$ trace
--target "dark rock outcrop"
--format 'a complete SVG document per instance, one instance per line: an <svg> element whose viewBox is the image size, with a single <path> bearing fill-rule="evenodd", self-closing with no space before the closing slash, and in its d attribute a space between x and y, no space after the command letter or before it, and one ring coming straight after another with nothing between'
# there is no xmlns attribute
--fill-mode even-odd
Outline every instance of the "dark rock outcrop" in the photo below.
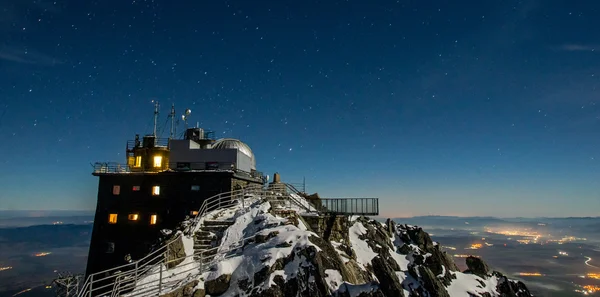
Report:
<svg viewBox="0 0 600 297"><path fill-rule="evenodd" d="M206 294L218 296L226 292L230 285L231 275L232 274L222 274L216 278L211 280L206 281L204 285L205 287Z"/></svg>
<svg viewBox="0 0 600 297"><path fill-rule="evenodd" d="M471 256L470 256L466 258L466 264L468 268L467 272L474 274L483 278L487 278L490 272L488 266L484 261L479 258Z"/></svg>
<svg viewBox="0 0 600 297"><path fill-rule="evenodd" d="M166 265L167 269L173 268L182 262L186 256L185 250L182 239L180 236L179 238L175 240L172 244L168 246L166 253Z"/></svg>
<svg viewBox="0 0 600 297"><path fill-rule="evenodd" d="M380 255L375 257L372 261L373 269L374 273L377 278L379 282L379 286L382 292L386 296L395 296L404 297L403 289L401 284L395 272L389 264L390 260L389 259L385 259Z"/></svg>
<svg viewBox="0 0 600 297"><path fill-rule="evenodd" d="M195 280L173 291L166 294L160 295L162 297L197 297L194 291L194 287L196 287L199 282L198 280Z"/></svg>

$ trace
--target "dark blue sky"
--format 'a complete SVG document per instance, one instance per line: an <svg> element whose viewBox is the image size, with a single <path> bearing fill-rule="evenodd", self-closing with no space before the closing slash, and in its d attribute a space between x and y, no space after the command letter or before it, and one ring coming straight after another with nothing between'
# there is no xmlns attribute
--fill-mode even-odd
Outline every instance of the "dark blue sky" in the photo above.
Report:
<svg viewBox="0 0 600 297"><path fill-rule="evenodd" d="M383 216L399 216L429 214L518 216L596 216L600 211L600 105L598 91L600 75L600 4L595 1L261 1L46 1L0 0L0 151L4 170L0 171L0 209L94 209L98 179L92 176L90 163L98 161L124 161L125 142L137 133L151 132L152 99L160 100L163 123L172 102L180 110L192 108L191 121L216 131L218 137L238 137L254 148L258 169L268 173L281 172L285 181L300 182L305 175L309 190L328 196L380 196Z"/></svg>

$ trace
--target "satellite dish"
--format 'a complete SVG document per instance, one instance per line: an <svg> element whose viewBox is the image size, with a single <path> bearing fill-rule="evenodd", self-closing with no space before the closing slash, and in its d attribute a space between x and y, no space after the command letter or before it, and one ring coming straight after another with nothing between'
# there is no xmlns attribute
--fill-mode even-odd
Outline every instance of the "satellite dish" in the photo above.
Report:
<svg viewBox="0 0 600 297"><path fill-rule="evenodd" d="M191 114L191 110L190 109L186 109L185 111L185 115L188 116Z"/></svg>
<svg viewBox="0 0 600 297"><path fill-rule="evenodd" d="M267 183L270 179L270 177L268 174L266 177Z"/></svg>
<svg viewBox="0 0 600 297"><path fill-rule="evenodd" d="M181 117L183 121L186 121L186 117L187 116L183 115Z"/></svg>

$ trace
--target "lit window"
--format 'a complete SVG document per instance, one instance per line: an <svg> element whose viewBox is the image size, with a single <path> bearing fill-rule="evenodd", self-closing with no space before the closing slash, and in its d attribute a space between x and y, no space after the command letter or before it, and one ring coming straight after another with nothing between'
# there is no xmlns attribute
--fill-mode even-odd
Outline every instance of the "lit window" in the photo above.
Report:
<svg viewBox="0 0 600 297"><path fill-rule="evenodd" d="M109 224L115 224L117 223L117 219L118 215L116 214L109 214L109 221L108 219Z"/></svg>
<svg viewBox="0 0 600 297"><path fill-rule="evenodd" d="M142 156L136 156L135 158L135 162L134 167L141 167L142 163Z"/></svg>
<svg viewBox="0 0 600 297"><path fill-rule="evenodd" d="M154 156L154 167L156 168L160 168L162 165L162 156Z"/></svg>
<svg viewBox="0 0 600 297"><path fill-rule="evenodd" d="M157 215L151 215L150 220L150 225L155 225L157 222Z"/></svg>
<svg viewBox="0 0 600 297"><path fill-rule="evenodd" d="M129 220L133 221L137 221L139 219L139 215L137 214L129 214L128 217Z"/></svg>
<svg viewBox="0 0 600 297"><path fill-rule="evenodd" d="M153 186L152 189L152 195L156 195L154 196L160 195L160 186Z"/></svg>
<svg viewBox="0 0 600 297"><path fill-rule="evenodd" d="M198 191L200 190L200 186L198 185L192 185L191 187L191 191Z"/></svg>
<svg viewBox="0 0 600 297"><path fill-rule="evenodd" d="M114 185L113 188L113 195L119 195L120 193L120 186L118 185Z"/></svg>
<svg viewBox="0 0 600 297"><path fill-rule="evenodd" d="M140 191L140 186L133 186L132 189L134 191Z"/></svg>
<svg viewBox="0 0 600 297"><path fill-rule="evenodd" d="M191 215L195 216L198 215L198 211L191 211L191 213L190 211Z"/></svg>

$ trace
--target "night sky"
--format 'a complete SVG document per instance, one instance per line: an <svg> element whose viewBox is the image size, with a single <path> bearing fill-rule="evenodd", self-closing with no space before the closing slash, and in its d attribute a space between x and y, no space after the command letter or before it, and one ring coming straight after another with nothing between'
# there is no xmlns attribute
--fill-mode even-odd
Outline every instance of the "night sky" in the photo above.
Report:
<svg viewBox="0 0 600 297"><path fill-rule="evenodd" d="M95 209L98 179L91 175L93 161L124 161L125 141L152 130L152 99L161 102L160 129L167 138L169 128L164 125L172 102L180 115L186 107L192 110L190 122L216 132L217 137L236 137L249 144L256 154L258 170L271 174L278 170L286 182L301 182L305 175L308 191L331 197L379 197L383 216L427 215L564 216L597 216L600 212L600 34L600 3L596 1L325 1L303 0L161 1L0 0L0 148L2 167L0 174L0 209Z"/></svg>

